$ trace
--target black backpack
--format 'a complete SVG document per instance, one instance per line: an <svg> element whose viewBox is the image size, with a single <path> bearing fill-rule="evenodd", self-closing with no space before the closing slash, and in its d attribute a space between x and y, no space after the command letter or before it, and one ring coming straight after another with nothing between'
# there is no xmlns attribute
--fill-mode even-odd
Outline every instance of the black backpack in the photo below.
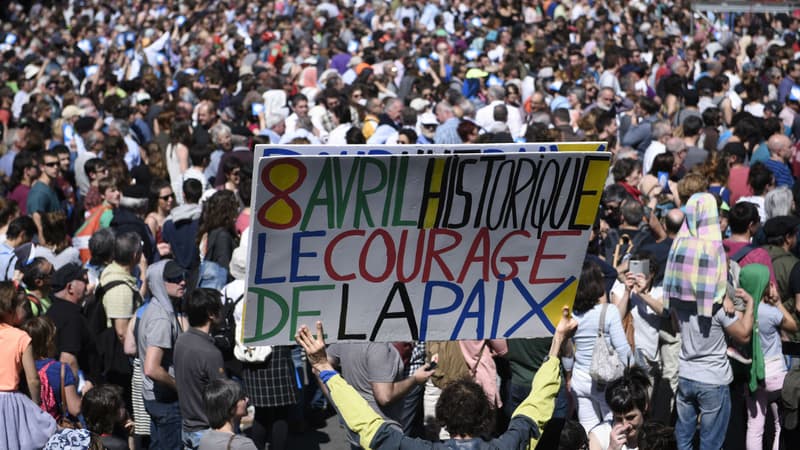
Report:
<svg viewBox="0 0 800 450"><path fill-rule="evenodd" d="M236 325L234 317L234 312L237 305L244 297L244 292L234 300L231 299L226 296L220 314L222 320L212 329L211 334L217 347L223 354L225 361L233 357L233 351L236 344L236 340L235 335Z"/></svg>
<svg viewBox="0 0 800 450"><path fill-rule="evenodd" d="M123 345L120 341L113 326L107 326L107 317L103 303L103 295L117 286L124 285L133 290L134 298L132 315L141 303L141 296L139 292L122 280L116 280L104 285L98 285L92 297L88 299L83 309L83 313L87 320L87 325L90 333L94 338L96 350L92 358L91 368L95 381L118 384L130 379L132 375L132 368L129 358L125 355Z"/></svg>

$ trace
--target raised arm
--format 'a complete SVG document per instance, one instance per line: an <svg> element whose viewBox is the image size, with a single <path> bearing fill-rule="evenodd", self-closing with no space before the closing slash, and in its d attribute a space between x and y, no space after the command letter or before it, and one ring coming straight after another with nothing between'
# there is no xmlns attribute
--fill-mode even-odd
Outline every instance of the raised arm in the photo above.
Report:
<svg viewBox="0 0 800 450"><path fill-rule="evenodd" d="M316 336L312 336L307 326L302 325L295 335L296 342L303 347L314 372L327 387L330 397L338 412L348 428L359 435L361 446L367 449L372 448L373 440L383 426L390 426L370 406L362 396L339 375L329 361L325 349L322 323L318 321L316 325ZM397 435L392 441L399 443L402 437L402 430L395 428ZM387 449L396 447L376 445L374 448Z"/></svg>
<svg viewBox="0 0 800 450"><path fill-rule="evenodd" d="M561 385L559 358L564 342L573 334L577 327L577 321L571 317L569 308L565 306L562 310L562 316L557 326L546 361L542 365L533 378L531 392L528 396L517 408L513 413L512 418L522 415L531 419L537 426L539 434L531 439L530 448L534 448L543 429L552 416L555 406L555 400Z"/></svg>

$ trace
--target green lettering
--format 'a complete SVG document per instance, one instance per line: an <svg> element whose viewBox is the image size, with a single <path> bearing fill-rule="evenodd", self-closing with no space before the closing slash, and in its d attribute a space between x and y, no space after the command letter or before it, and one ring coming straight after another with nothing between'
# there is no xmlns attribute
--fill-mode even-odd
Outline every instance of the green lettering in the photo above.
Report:
<svg viewBox="0 0 800 450"><path fill-rule="evenodd" d="M334 224L333 220L334 214L334 205L331 193L333 190L333 184L331 172L331 161L336 159L326 158L324 165L320 173L305 210L303 214L303 218L299 230L306 231L309 222L314 209L318 206L323 206L327 208L328 229L334 229ZM320 197L320 194L324 191L325 197Z"/></svg>
<svg viewBox="0 0 800 450"><path fill-rule="evenodd" d="M309 291L334 290L336 286L332 284L328 285L319 285L297 286L293 287L293 292L291 318L291 328L289 338L292 342L297 331L298 317L319 317L322 313L318 310L300 311L299 307L300 295L302 292ZM315 329L314 327L310 327L308 328Z"/></svg>
<svg viewBox="0 0 800 450"><path fill-rule="evenodd" d="M253 287L248 292L258 295L257 309L256 314L256 331L254 337L243 337L243 343L248 343L262 341L270 338L276 335L285 327L289 314L289 308L287 302L278 294L269 290ZM276 326L268 332L264 332L263 328L265 311L265 299L270 299L280 308L281 312L280 320Z"/></svg>
<svg viewBox="0 0 800 450"><path fill-rule="evenodd" d="M382 218L381 226L385 228L388 224L389 217L392 204L391 200L394 188L397 169L397 157L391 157L390 160L388 186L386 193L386 200L384 203L384 208Z"/></svg>
<svg viewBox="0 0 800 450"><path fill-rule="evenodd" d="M397 188L394 203L394 210L392 226L411 227L415 227L417 224L417 219L404 220L400 217L403 210L404 188L405 190L409 159L408 156L400 157L400 166L397 178Z"/></svg>
<svg viewBox="0 0 800 450"><path fill-rule="evenodd" d="M358 189L356 195L356 202L354 216L354 228L358 229L362 228L360 220L362 213L368 228L374 227L374 223L369 210L369 206L367 200L367 196L380 192L386 185L386 179L387 169L379 159L363 157L359 159L359 172ZM367 176L367 165L372 165L376 167L380 174L379 182L373 188L366 188L365 183Z"/></svg>
<svg viewBox="0 0 800 450"><path fill-rule="evenodd" d="M333 174L335 182L337 228L342 228L346 211L349 204L349 200L356 177L357 167L357 162L353 163L348 177L347 184L343 192L342 187L341 158L333 158Z"/></svg>

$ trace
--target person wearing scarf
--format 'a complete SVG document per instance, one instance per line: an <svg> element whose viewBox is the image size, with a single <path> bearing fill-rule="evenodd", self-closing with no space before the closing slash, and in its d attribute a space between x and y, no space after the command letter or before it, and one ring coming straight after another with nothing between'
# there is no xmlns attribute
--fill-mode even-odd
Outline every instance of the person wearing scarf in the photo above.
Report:
<svg viewBox="0 0 800 450"><path fill-rule="evenodd" d="M787 372L781 349L781 331L793 332L797 331L797 323L781 302L776 287L770 284L769 269L763 264L748 264L740 270L739 285L752 297L754 305L754 323L751 341L752 347L752 363L750 367L749 388L746 398L748 415L746 441L746 448L750 450L763 448L764 430L768 407L772 409L775 430L772 448L777 449L779 445L781 428L778 404L784 379Z"/></svg>
<svg viewBox="0 0 800 450"><path fill-rule="evenodd" d="M687 202L684 222L678 234L674 240L668 256L664 277L665 307L686 308L703 317L713 317L715 304L722 304L727 288L727 262L723 245L716 199L709 193L695 193Z"/></svg>
<svg viewBox="0 0 800 450"><path fill-rule="evenodd" d="M744 290L738 290L747 304L743 316L729 315L722 307L727 287L727 262L722 244L716 200L709 193L696 193L688 201L683 225L673 243L668 257L664 281L665 303L678 327L681 339L676 406L678 418L675 429L678 448L692 448L699 418L700 449L720 449L724 443L731 411L731 397L729 385L733 380L733 372L726 353L727 346L726 335L743 344L749 344L752 330L753 303Z"/></svg>

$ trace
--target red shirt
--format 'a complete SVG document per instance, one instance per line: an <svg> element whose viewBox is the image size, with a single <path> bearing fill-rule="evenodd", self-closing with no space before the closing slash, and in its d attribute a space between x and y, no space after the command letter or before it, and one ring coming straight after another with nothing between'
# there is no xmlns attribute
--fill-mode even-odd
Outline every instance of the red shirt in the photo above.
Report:
<svg viewBox="0 0 800 450"><path fill-rule="evenodd" d="M777 282L775 276L772 261L767 251L760 247L756 247L748 253L737 263L742 267L747 265L756 263L765 265L769 269L770 281L777 286ZM734 241L728 239L723 240L723 244L728 250L726 255L730 258L749 243Z"/></svg>
<svg viewBox="0 0 800 450"><path fill-rule="evenodd" d="M750 196L754 195L751 188L747 183L749 172L749 167L742 164L741 166L731 167L728 180L728 186L727 186L731 193L730 194L731 205L736 204L739 198L745 196Z"/></svg>

